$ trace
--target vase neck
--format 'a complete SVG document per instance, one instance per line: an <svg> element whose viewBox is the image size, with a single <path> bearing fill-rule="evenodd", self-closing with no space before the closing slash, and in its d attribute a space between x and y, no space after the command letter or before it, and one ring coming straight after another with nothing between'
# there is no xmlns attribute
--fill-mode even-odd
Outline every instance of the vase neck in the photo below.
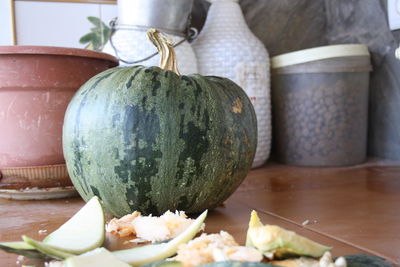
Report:
<svg viewBox="0 0 400 267"><path fill-rule="evenodd" d="M209 24L216 25L219 27L227 27L231 28L236 26L241 27L242 23L246 23L240 6L236 0L212 0L211 3L212 3L209 9L207 16L205 28Z"/></svg>

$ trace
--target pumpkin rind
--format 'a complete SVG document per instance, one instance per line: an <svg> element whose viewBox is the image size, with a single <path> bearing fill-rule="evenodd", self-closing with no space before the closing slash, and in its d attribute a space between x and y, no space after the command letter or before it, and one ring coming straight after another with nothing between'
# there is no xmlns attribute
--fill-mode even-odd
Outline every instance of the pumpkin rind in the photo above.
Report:
<svg viewBox="0 0 400 267"><path fill-rule="evenodd" d="M94 194L101 198L107 210L117 216L122 216L137 209L146 214L161 214L168 210L184 210L188 213L200 212L208 208L215 208L231 195L245 177L253 161L257 140L256 118L252 104L242 89L230 80L216 77L204 77L199 75L179 76L172 72L155 67L134 66L125 68L113 68L97 75L83 85L70 102L64 119L63 138L64 154L71 179L82 197L88 201Z"/></svg>
<svg viewBox="0 0 400 267"><path fill-rule="evenodd" d="M280 267L278 266L267 263L261 262L250 262L232 261L223 261L219 262L214 262L201 265L198 266L201 267Z"/></svg>
<svg viewBox="0 0 400 267"><path fill-rule="evenodd" d="M348 255L342 256L345 258L348 267L391 267L392 265L383 258L376 256L361 254L356 254L352 255Z"/></svg>

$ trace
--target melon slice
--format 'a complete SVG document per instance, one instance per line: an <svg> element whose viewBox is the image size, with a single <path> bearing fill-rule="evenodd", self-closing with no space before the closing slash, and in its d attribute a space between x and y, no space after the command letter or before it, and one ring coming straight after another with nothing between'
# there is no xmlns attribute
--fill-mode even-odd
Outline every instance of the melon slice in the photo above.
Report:
<svg viewBox="0 0 400 267"><path fill-rule="evenodd" d="M59 228L50 234L41 242L35 241L36 246L34 247L26 242L6 242L0 243L0 249L10 253L14 253L19 255L23 255L32 258L64 258L60 255L67 255L80 254L89 251L102 245L105 238L105 219L103 209L98 197L95 196L71 218ZM44 252L50 247L51 254ZM26 238L26 240L31 240L30 238ZM41 250L37 248L40 246ZM34 242L29 242L33 244Z"/></svg>
<svg viewBox="0 0 400 267"><path fill-rule="evenodd" d="M195 237L195 236L200 230L207 215L207 209L183 232L169 242L165 243L149 245L144 246L130 249L115 251L113 253L117 258L134 266L137 266L148 263L161 260L171 256L175 254L179 246L180 245L188 242Z"/></svg>
<svg viewBox="0 0 400 267"><path fill-rule="evenodd" d="M97 248L93 250L85 253L78 256L71 257L67 259L63 262L64 267L81 267L85 266L106 267L130 267L130 265L118 259L110 252L104 248Z"/></svg>
<svg viewBox="0 0 400 267"><path fill-rule="evenodd" d="M102 245L105 239L105 218L103 209L98 197L95 196L90 199L83 208L82 208L71 218L59 228L46 237L43 241L46 245L51 246L56 249L73 254L80 254L94 249Z"/></svg>
<svg viewBox="0 0 400 267"><path fill-rule="evenodd" d="M103 244L105 237L105 219L103 209L98 197L94 197L71 218L59 228L44 239L43 242L36 241L24 235L23 238L24 242L8 242L0 243L0 249L9 252L33 258L45 258L47 257L59 259L63 259L95 249Z"/></svg>

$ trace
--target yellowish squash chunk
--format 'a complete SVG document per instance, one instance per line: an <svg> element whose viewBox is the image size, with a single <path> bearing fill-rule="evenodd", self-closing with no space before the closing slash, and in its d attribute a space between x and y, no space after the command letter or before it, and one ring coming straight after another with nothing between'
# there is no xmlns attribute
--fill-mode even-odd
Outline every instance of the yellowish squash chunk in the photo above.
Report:
<svg viewBox="0 0 400 267"><path fill-rule="evenodd" d="M247 235L246 245L255 247L265 255L270 258L284 258L289 255L308 256L318 258L331 249L331 247L325 246L311 240L295 233L275 225L263 225L260 220L256 211L252 211Z"/></svg>

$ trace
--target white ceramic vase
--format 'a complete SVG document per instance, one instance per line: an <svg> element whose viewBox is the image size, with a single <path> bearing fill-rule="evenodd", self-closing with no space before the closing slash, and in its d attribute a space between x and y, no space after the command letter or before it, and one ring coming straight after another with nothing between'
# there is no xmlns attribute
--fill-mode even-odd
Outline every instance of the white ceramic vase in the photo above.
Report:
<svg viewBox="0 0 400 267"><path fill-rule="evenodd" d="M271 139L271 118L270 83L270 69L269 56L265 47L250 30L247 25L240 7L237 0L210 0L211 4L204 27L192 45L196 55L199 73L203 75L213 75L225 77L231 79L244 89L252 102L257 116L258 128L258 143L256 153L252 168L258 167L264 164L268 158L270 153Z"/></svg>

